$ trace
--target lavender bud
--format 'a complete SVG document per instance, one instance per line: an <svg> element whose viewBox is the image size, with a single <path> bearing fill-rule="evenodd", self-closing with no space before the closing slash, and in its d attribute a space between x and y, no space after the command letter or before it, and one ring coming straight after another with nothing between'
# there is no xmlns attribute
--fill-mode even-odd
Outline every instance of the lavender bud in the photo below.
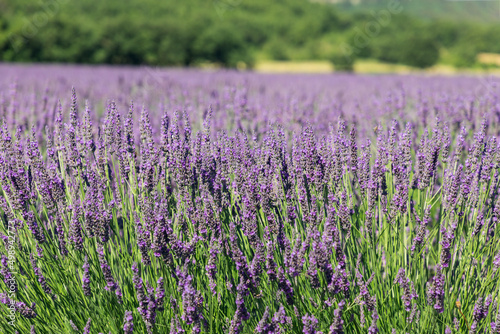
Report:
<svg viewBox="0 0 500 334"><path fill-rule="evenodd" d="M133 325L133 316L131 311L125 311L124 320L123 326L124 334L132 334L134 326Z"/></svg>

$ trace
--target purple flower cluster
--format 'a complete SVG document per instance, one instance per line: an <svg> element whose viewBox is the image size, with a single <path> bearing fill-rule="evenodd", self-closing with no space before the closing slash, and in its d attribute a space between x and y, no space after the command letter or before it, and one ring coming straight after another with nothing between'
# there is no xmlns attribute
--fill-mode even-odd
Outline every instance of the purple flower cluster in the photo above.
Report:
<svg viewBox="0 0 500 334"><path fill-rule="evenodd" d="M302 317L303 328L302 333L307 334L321 334L322 332L317 331L318 323L320 322L312 315L306 315Z"/></svg>
<svg viewBox="0 0 500 334"><path fill-rule="evenodd" d="M334 318L332 324L329 329L329 334L344 334L343 328L344 322L342 318L342 312L345 305L345 300L342 300L338 305L338 309L337 307L334 311Z"/></svg>
<svg viewBox="0 0 500 334"><path fill-rule="evenodd" d="M406 312L410 312L412 308L411 305L411 301L418 298L418 296L415 291L415 289L413 285L410 281L405 275L405 270L402 268L400 268L396 277L394 281L395 285L397 283L403 291L401 298L403 301Z"/></svg>
<svg viewBox="0 0 500 334"><path fill-rule="evenodd" d="M91 295L90 280L90 270L89 272L90 267L89 265L87 255L85 258L85 262L83 266L83 272L82 285L82 289L84 293L85 296L89 296Z"/></svg>
<svg viewBox="0 0 500 334"><path fill-rule="evenodd" d="M272 318L270 318L269 307L266 307L265 311L261 319L255 328L255 332L261 334L281 333L285 333L284 326L291 326L291 318L286 316L285 310L282 304L276 312Z"/></svg>
<svg viewBox="0 0 500 334"><path fill-rule="evenodd" d="M31 265L36 277L37 277L39 283L46 294L53 296L53 292L51 288L48 284L45 277L44 276L42 270L37 266L37 262L32 253L31 255L30 253L29 257Z"/></svg>
<svg viewBox="0 0 500 334"><path fill-rule="evenodd" d="M24 302L12 300L9 297L6 293L0 293L0 303L4 304L5 305L13 305L16 312L20 313L20 315L28 319L34 318L38 315L37 314L35 310L36 306L37 305L33 302L31 306L27 306Z"/></svg>
<svg viewBox="0 0 500 334"><path fill-rule="evenodd" d="M429 305L433 305L434 309L439 313L444 313L444 306L445 284L445 279L441 265L438 265L437 267L435 276L431 280L431 281L427 283L427 300Z"/></svg>
<svg viewBox="0 0 500 334"><path fill-rule="evenodd" d="M492 298L490 294L483 300L482 296L478 298L474 306L474 309L472 319L472 324L470 325L470 329L469 333L472 334L477 333L478 327L481 321L487 317L489 312L489 308L492 302Z"/></svg>
<svg viewBox="0 0 500 334"><path fill-rule="evenodd" d="M202 312L203 298L200 292L194 289L192 282L192 277L184 270L177 270L177 275L179 278L179 290L182 294L182 306L183 312L181 318L189 325L193 325L193 333L200 333L202 324L204 320Z"/></svg>
<svg viewBox="0 0 500 334"><path fill-rule="evenodd" d="M131 311L125 311L123 327L123 330L125 334L132 334L133 332L134 327L133 322L133 316Z"/></svg>
<svg viewBox="0 0 500 334"><path fill-rule="evenodd" d="M118 286L117 282L115 280L112 275L111 269L107 262L104 252L104 250L103 246L99 245L97 249L99 261L102 272L102 273L107 284L106 283L105 289L108 291L113 291L117 290Z"/></svg>
<svg viewBox="0 0 500 334"><path fill-rule="evenodd" d="M139 304L138 310L146 325L147 331L149 333L153 333L156 320L157 312L163 310L165 293L163 279L161 276L157 282L157 286L156 291L146 280L146 285L144 288L144 283L140 275L137 263L133 263L132 267L134 287L136 291L137 300ZM126 324L128 324L127 319L130 319L130 316L125 316Z"/></svg>
<svg viewBox="0 0 500 334"><path fill-rule="evenodd" d="M440 333L452 330L450 316L470 320L472 333L484 328L499 277L498 222L500 215L500 145L495 136L500 132L500 98L494 90L477 99L468 95L474 80L408 77L401 86L393 77L366 78L366 82L351 76L295 80L279 76L262 77L251 73L169 73L168 83L161 90L145 87L137 73L125 71L119 87L107 77L95 82L82 75L81 79L89 89L72 89L66 100L57 101L71 90L65 80L57 80L40 104L37 85L29 85L30 72L19 71L23 85L8 87L0 79L0 230L4 248L0 249L0 263L2 312L9 307L34 323L38 331L48 328L62 331L69 324L80 332L107 332L121 325L124 333L169 331L173 333L223 331L229 333L302 333L390 332L392 328L425 333L432 323ZM449 308L457 294L465 303L459 314ZM420 312L426 287L430 312ZM499 316L490 324L494 333L500 331ZM83 295L87 310L72 304ZM88 313L103 305L107 306L98 317ZM52 316L64 320L59 324L44 324ZM9 266L12 258L18 258L17 272ZM118 313L124 322L109 326ZM131 98L143 106L139 109L129 102Z"/></svg>

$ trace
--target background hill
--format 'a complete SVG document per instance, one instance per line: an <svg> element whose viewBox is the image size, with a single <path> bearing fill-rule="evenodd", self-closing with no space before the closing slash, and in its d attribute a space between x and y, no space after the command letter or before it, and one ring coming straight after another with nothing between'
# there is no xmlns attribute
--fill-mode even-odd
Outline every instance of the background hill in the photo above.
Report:
<svg viewBox="0 0 500 334"><path fill-rule="evenodd" d="M411 16L427 19L441 19L461 21L486 22L500 22L500 1L464 1L434 0L416 0L414 1L402 1L405 9L405 13ZM324 2L335 4L341 9L350 12L356 12L381 9L386 8L389 1L385 0L325 0Z"/></svg>

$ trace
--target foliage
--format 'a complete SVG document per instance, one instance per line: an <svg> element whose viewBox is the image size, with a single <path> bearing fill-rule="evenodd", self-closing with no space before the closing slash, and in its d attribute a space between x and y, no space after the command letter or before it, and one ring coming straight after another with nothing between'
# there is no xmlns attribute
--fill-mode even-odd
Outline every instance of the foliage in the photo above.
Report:
<svg viewBox="0 0 500 334"><path fill-rule="evenodd" d="M439 50L436 44L432 38L426 36L422 36L417 33L416 35L410 38L406 39L403 45L403 50L402 63L405 64L416 67L423 68L429 67L437 63L439 56Z"/></svg>
<svg viewBox="0 0 500 334"><path fill-rule="evenodd" d="M354 69L355 57L357 56L353 55L348 55L344 54L338 51L333 53L330 59L330 60L334 66L335 70L338 71L352 72Z"/></svg>
<svg viewBox="0 0 500 334"><path fill-rule="evenodd" d="M215 0L211 1L191 0L183 1L129 0L125 3L115 0L100 2L89 0L74 2L59 0L38 3L27 0L1 0L0 5L0 61L96 63L177 66L186 66L209 62L232 68L242 62L251 67L258 52L275 60L331 59L332 40L344 39L352 42L361 33L368 44L356 50L357 58L369 58L427 68L437 62L440 48L452 54L454 64L473 65L476 52L500 52L497 40L500 25L496 24L465 23L446 20L425 21L405 14L392 14L387 23L382 24L373 36L366 37L366 28L381 21L380 11L388 10L382 7L376 12L341 12L333 5L302 0L288 0L273 2L262 0Z"/></svg>

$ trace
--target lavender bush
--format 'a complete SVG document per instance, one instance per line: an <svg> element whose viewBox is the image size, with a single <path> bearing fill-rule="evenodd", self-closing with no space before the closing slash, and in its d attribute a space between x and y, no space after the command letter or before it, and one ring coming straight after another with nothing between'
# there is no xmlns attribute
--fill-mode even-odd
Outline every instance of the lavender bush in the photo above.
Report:
<svg viewBox="0 0 500 334"><path fill-rule="evenodd" d="M5 74L0 81L0 230L4 246L0 251L0 327L2 333L361 333L500 333L499 289L500 247L497 223L500 213L500 142L500 101L496 86L480 87L475 78L316 76L272 76L227 72L164 71L154 76L137 69L94 69L47 67L1 67Z"/></svg>

